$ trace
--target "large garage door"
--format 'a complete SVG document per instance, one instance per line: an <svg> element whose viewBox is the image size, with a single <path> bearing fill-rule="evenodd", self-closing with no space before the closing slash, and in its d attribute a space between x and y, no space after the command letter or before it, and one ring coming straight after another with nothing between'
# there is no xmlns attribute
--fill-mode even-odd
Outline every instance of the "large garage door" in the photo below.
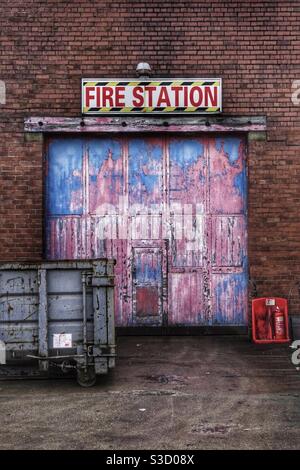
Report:
<svg viewBox="0 0 300 470"><path fill-rule="evenodd" d="M47 145L46 210L46 251L48 259L71 259L111 257L116 258L116 321L118 326L203 325L245 325L247 320L247 219L245 141L241 136L151 136L138 135L129 137L51 138Z"/></svg>

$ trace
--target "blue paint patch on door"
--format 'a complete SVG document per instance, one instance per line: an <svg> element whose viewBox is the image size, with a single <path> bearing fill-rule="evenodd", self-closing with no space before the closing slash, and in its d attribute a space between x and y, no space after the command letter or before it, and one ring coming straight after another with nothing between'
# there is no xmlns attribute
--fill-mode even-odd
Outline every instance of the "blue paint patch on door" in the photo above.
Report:
<svg viewBox="0 0 300 470"><path fill-rule="evenodd" d="M83 198L82 179L83 157L83 144L82 140L76 139L55 139L49 142L48 153L48 167L47 190L47 210L49 215L81 215L83 212Z"/></svg>
<svg viewBox="0 0 300 470"><path fill-rule="evenodd" d="M227 157L231 166L234 166L237 161L238 161L239 157L239 148L241 143L241 139L238 137L230 137L226 136L226 138L217 138L216 141L216 149L221 152L223 148L223 150Z"/></svg>
<svg viewBox="0 0 300 470"><path fill-rule="evenodd" d="M216 282L213 294L214 314L213 325L244 325L246 320L247 314L248 278L246 270L243 273L237 273L225 274L217 276L215 280Z"/></svg>
<svg viewBox="0 0 300 470"><path fill-rule="evenodd" d="M105 205L110 205L112 210L117 205L123 189L124 172L122 158L123 155L121 141L116 138L91 139L88 143L89 167L89 196L90 212L93 213L103 210Z"/></svg>
<svg viewBox="0 0 300 470"><path fill-rule="evenodd" d="M111 157L114 162L122 157L122 151L121 142L117 140L111 139L93 139L88 142L89 158L89 164L95 168L99 170L105 161L110 157Z"/></svg>
<svg viewBox="0 0 300 470"><path fill-rule="evenodd" d="M136 138L129 141L128 151L129 173L128 179L129 181L129 195L131 203L137 203L145 205L150 204L155 204L161 202L162 184L162 164L163 150L161 142L158 144L155 139L140 139Z"/></svg>
<svg viewBox="0 0 300 470"><path fill-rule="evenodd" d="M234 178L233 185L236 191L243 199L243 206L242 211L245 212L247 207L247 183L246 168L245 164L243 164L243 168L241 172L237 174Z"/></svg>
<svg viewBox="0 0 300 470"><path fill-rule="evenodd" d="M155 262L153 262L153 257L143 255L142 253L141 255L136 257L135 266L135 279L137 279L140 284L149 283L157 283L161 282L162 276L162 269L161 265L157 261L157 255L154 259Z"/></svg>

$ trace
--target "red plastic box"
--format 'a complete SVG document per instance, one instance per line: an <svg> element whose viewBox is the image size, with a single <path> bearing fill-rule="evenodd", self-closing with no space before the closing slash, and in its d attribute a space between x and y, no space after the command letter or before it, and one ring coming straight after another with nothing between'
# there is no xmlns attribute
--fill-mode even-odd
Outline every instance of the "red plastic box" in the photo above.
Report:
<svg viewBox="0 0 300 470"><path fill-rule="evenodd" d="M259 344L282 343L290 342L289 333L288 308L286 299L275 297L266 297L264 298L259 298L252 300L252 338L255 343ZM277 305L284 317L285 333L285 338L281 339L275 339L274 314Z"/></svg>

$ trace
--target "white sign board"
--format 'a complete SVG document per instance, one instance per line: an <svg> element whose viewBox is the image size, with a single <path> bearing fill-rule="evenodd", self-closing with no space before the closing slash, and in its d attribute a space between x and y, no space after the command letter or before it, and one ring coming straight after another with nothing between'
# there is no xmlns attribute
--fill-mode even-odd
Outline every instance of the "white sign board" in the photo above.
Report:
<svg viewBox="0 0 300 470"><path fill-rule="evenodd" d="M222 80L219 78L206 78L164 79L147 80L123 79L102 79L93 78L89 79L82 79L82 114L94 114L112 113L116 114L125 113L133 114L152 113L181 113L185 114L192 113L208 114L219 113L222 111Z"/></svg>

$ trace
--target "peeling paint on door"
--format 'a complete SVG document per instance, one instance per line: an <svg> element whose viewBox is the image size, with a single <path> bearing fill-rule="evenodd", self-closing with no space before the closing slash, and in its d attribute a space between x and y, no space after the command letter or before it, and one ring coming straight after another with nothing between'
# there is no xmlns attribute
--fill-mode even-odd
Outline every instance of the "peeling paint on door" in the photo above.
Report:
<svg viewBox="0 0 300 470"><path fill-rule="evenodd" d="M75 259L105 257L116 257L116 283L115 298L117 326L156 325L244 325L247 321L247 197L246 150L244 138L238 135L193 135L161 136L140 134L135 136L121 136L49 139L47 152L46 207L47 246L46 250L48 259Z"/></svg>

